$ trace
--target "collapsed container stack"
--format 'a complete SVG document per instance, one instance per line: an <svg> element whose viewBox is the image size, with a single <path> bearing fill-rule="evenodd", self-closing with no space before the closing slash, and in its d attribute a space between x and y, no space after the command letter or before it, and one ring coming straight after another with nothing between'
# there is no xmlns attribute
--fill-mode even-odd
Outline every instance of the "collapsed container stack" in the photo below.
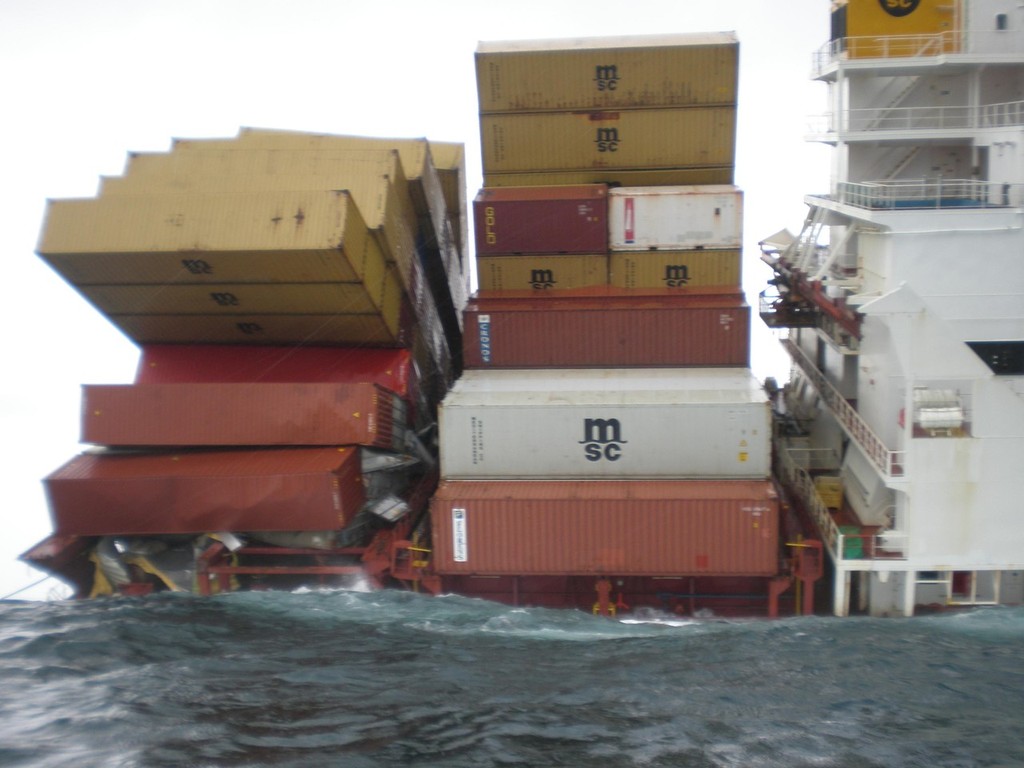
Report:
<svg viewBox="0 0 1024 768"><path fill-rule="evenodd" d="M473 202L479 291L467 304L463 329L465 372L439 408L441 478L431 506L433 565L446 590L535 605L580 607L603 613L641 605L691 612L702 607L750 609L749 601L769 603L770 581L779 573L778 504L770 479L770 416L767 397L749 370L749 310L740 287L742 196L733 183L738 54L735 35L726 33L603 39L481 43L476 56L484 184Z"/></svg>
<svg viewBox="0 0 1024 768"><path fill-rule="evenodd" d="M464 155L460 144L244 129L231 139L177 140L169 152L131 155L123 175L105 178L96 198L50 201L38 254L141 349L136 381L125 386L85 386L82 403L82 441L93 446L45 479L55 536L25 557L42 568L79 573L78 592L102 592L126 585L192 590L200 562L214 570L220 556L231 561L219 571L256 587L268 576L348 573L357 570L323 558L366 543L377 530L415 522L436 482L436 405L461 370L461 320L469 292L469 270L465 264ZM96 570L69 565L68 558L99 564Z"/></svg>

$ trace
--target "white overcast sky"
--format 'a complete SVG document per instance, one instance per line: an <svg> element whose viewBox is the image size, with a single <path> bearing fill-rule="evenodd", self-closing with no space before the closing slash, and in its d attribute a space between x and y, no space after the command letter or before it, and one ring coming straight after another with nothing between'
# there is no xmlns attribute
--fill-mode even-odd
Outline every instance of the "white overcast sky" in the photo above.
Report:
<svg viewBox="0 0 1024 768"><path fill-rule="evenodd" d="M100 176L122 173L128 151L167 151L173 138L233 136L241 125L379 136L421 137L466 143L470 199L481 184L473 54L478 41L734 30L740 39L739 121L736 182L745 192L744 284L755 312L757 295L771 274L758 260L757 241L785 226L798 232L805 212L802 195L828 191L828 151L804 141L810 115L825 111L825 86L809 81L811 53L828 39L829 0L281 0L0 0L0 181L4 292L2 316L4 366L0 382L0 428L4 437L0 468L0 598L42 577L15 558L52 531L40 480L78 452L80 387L84 383L129 383L134 375L137 349L34 255L47 198L95 196ZM777 343L756 318L751 365L758 376L787 376ZM53 581L18 596L46 597Z"/></svg>

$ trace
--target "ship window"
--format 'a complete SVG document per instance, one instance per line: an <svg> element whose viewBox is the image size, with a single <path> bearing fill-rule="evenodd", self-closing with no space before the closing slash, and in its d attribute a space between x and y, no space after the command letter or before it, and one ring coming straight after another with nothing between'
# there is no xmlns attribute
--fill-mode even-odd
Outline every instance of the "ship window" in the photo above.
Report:
<svg viewBox="0 0 1024 768"><path fill-rule="evenodd" d="M1024 375L1024 341L994 341L992 342L967 342L968 345L996 375Z"/></svg>
<svg viewBox="0 0 1024 768"><path fill-rule="evenodd" d="M1004 31L1008 29L1008 17L1006 13L1001 13L996 15L996 29L1000 31Z"/></svg>

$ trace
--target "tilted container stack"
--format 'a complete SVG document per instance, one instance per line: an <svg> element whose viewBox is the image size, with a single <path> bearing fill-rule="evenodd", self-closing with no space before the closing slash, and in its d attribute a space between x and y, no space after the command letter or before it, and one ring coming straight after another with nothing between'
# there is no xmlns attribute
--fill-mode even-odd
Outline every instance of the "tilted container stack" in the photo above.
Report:
<svg viewBox="0 0 1024 768"><path fill-rule="evenodd" d="M778 573L778 503L770 479L770 415L766 395L748 370L750 311L740 288L742 194L733 183L738 45L732 33L479 44L476 58L484 182L473 203L480 289L465 308L463 357L467 370L440 406L441 484L432 502L434 565L447 589L513 602L585 608L606 614L630 604L682 610L769 600L767 582Z"/></svg>
<svg viewBox="0 0 1024 768"><path fill-rule="evenodd" d="M245 129L231 139L177 140L169 152L131 155L123 175L105 178L96 198L49 201L39 255L142 350L136 381L123 386L85 386L82 401L82 441L92 446L45 480L56 539L97 565L94 578L82 567L78 594L149 583L158 588L191 589L198 573L193 548L233 540L236 564L253 552L245 577L256 587L267 574L288 573L309 578L331 552L366 543L373 529L421 513L436 480L436 458L423 434L432 434L437 404L461 370L461 321L470 279L460 247L466 223L457 186L465 178L461 146L444 145L444 168L435 165L426 139L377 139ZM290 570L274 557L287 550L308 563ZM191 559L193 569L171 566Z"/></svg>

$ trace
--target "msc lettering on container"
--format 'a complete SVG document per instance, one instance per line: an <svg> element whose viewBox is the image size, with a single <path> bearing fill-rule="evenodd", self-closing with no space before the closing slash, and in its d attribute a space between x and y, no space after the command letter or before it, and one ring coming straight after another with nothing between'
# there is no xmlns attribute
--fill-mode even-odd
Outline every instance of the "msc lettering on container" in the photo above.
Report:
<svg viewBox="0 0 1024 768"><path fill-rule="evenodd" d="M593 462L602 460L616 461L622 456L622 446L628 442L622 439L621 425L618 419L585 418L584 423L584 439L578 443L584 446L584 455L587 460Z"/></svg>

